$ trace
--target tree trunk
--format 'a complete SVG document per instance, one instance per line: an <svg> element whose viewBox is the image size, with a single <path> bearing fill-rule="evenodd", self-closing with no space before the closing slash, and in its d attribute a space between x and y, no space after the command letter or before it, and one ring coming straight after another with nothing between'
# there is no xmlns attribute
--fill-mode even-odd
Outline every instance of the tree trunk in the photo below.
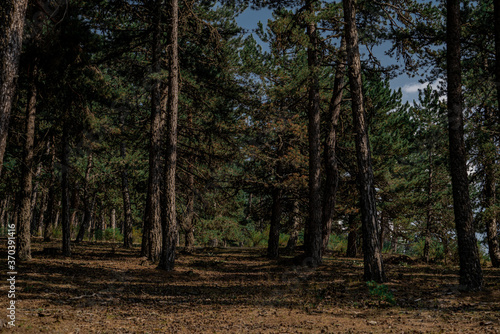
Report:
<svg viewBox="0 0 500 334"><path fill-rule="evenodd" d="M475 291L483 289L483 278L473 223L473 219L469 193L466 156L463 125L461 79L461 64L460 35L461 28L460 15L460 0L447 0L447 68L448 90L447 94L449 135L450 167L452 183L455 219L460 266L460 289Z"/></svg>
<svg viewBox="0 0 500 334"><path fill-rule="evenodd" d="M279 245L280 227L282 212L282 191L277 184L273 190L272 197L272 211L270 228L269 233L267 253L267 257L271 259L275 259L279 257Z"/></svg>
<svg viewBox="0 0 500 334"><path fill-rule="evenodd" d="M22 45L25 18L28 0L3 0L0 10L0 65L1 69L0 78L0 177L2 170L3 162L7 141L8 130L9 126L12 102L16 91L16 82ZM30 256L24 249L24 256Z"/></svg>
<svg viewBox="0 0 500 334"><path fill-rule="evenodd" d="M177 134L178 112L179 86L179 70L178 47L178 25L179 15L178 0L170 0L170 15L168 43L169 74L167 119L166 136L167 141L166 145L164 194L162 202L162 250L158 268L169 271L174 270L175 253L177 238L176 203L176 181L175 183L177 152Z"/></svg>
<svg viewBox="0 0 500 334"><path fill-rule="evenodd" d="M297 243L299 234L300 226L300 213L299 202L300 201L296 200L293 203L293 210L292 214L290 218L291 222L291 228L290 235L286 248L287 252L291 252L295 250Z"/></svg>
<svg viewBox="0 0 500 334"><path fill-rule="evenodd" d="M21 200L18 225L17 246L17 255L19 260L26 261L31 260L31 246L30 242L31 236L32 202L33 157L34 153L35 127L37 95L37 88L36 84L37 76L37 66L33 65L30 74L30 84L28 96L28 104L26 110L25 128L26 138L24 149L23 171Z"/></svg>
<svg viewBox="0 0 500 334"><path fill-rule="evenodd" d="M358 40L358 35L355 16L356 15L355 0L344 0L345 32L348 60L348 72L352 98L352 108L356 138L356 149L358 169L359 171L357 181L361 198L360 199L362 222L363 245L364 259L364 279L368 281L384 282L386 279L383 266L379 235L379 228L375 198L375 192L374 181L371 158L371 153L368 132L368 126L365 114L362 87L361 67Z"/></svg>
<svg viewBox="0 0 500 334"><path fill-rule="evenodd" d="M111 217L110 217L113 241L115 240L116 221L116 209L113 208L111 212Z"/></svg>
<svg viewBox="0 0 500 334"><path fill-rule="evenodd" d="M318 60L318 46L317 27L314 15L315 12L314 7L315 0L306 0L306 12L312 16L307 23L307 33L310 45L308 48L309 86L308 117L309 164L309 215L307 239L305 246L305 254L314 265L321 265L322 257L322 237L321 182L321 178L320 174L321 170L320 135L320 103L318 71L319 71Z"/></svg>
<svg viewBox="0 0 500 334"><path fill-rule="evenodd" d="M185 252L192 252L194 248L194 244L195 240L194 235L194 203L195 199L194 184L194 175L189 173L188 178L188 196L185 215L184 220L185 244Z"/></svg>
<svg viewBox="0 0 500 334"><path fill-rule="evenodd" d="M423 253L423 258L426 263L429 263L430 259L430 251L432 220L432 210L433 202L432 198L433 194L433 166L432 153L432 149L433 148L429 147L428 158L428 185L427 194L426 217L426 222L425 237Z"/></svg>
<svg viewBox="0 0 500 334"><path fill-rule="evenodd" d="M64 123L62 140L61 171L62 180L61 185L61 191L62 199L61 197L62 209L62 250L63 256L71 257L71 251L70 244L71 240L70 229L70 209L69 176L69 156L70 152L69 133L69 121L67 118ZM69 112L69 108L66 111L67 114Z"/></svg>
<svg viewBox="0 0 500 334"><path fill-rule="evenodd" d="M48 206L48 192L46 189L43 193L41 201L40 208L37 225L37 233L35 233L39 236L42 236L43 234L44 219Z"/></svg>
<svg viewBox="0 0 500 334"><path fill-rule="evenodd" d="M92 207L91 203L92 199L90 193L90 174L93 167L93 154L94 153L90 152L87 159L87 166L85 176L84 194L83 196L84 214L83 212L84 217L83 221L76 238L75 242L78 243L83 241L84 236L89 227L91 222L92 212Z"/></svg>
<svg viewBox="0 0 500 334"><path fill-rule="evenodd" d="M357 243L358 236L358 232L357 234L358 228L355 222L355 216L351 214L348 217L348 227L349 225L348 240L346 253L346 257L356 257L357 255L358 241Z"/></svg>
<svg viewBox="0 0 500 334"><path fill-rule="evenodd" d="M124 248L130 248L133 246L132 231L132 214L128 181L128 163L125 162L123 169L121 173L122 183L122 190L124 210L124 221L123 230L124 244ZM124 161L126 161L126 145L124 139L120 145L121 156ZM125 113L122 111L120 118L122 133L124 133Z"/></svg>
<svg viewBox="0 0 500 334"><path fill-rule="evenodd" d="M141 254L146 257L152 262L158 261L161 253L161 200L162 166L162 143L165 111L165 107L163 102L165 95L165 89L162 88L162 82L159 78L155 78L152 83L151 96L151 127L149 153L149 167L148 190L142 242ZM161 72L161 36L162 32L161 23L161 10L162 0L157 0L155 6L153 27L154 29L152 47L152 71L158 76Z"/></svg>
<svg viewBox="0 0 500 334"><path fill-rule="evenodd" d="M345 68L345 38L341 39L341 47L339 51L338 64L335 76L333 91L329 107L328 116L328 130L325 142L325 167L326 179L322 219L322 242L323 252L327 249L328 243L330 237L335 210L336 199L339 177L338 167L336 155L337 130L338 122L341 111L341 105L344 86Z"/></svg>
<svg viewBox="0 0 500 334"><path fill-rule="evenodd" d="M37 167L36 171L34 175L34 183L32 187L31 200L30 199L31 205L30 210L31 214L30 231L31 235L35 235L37 230L37 224L38 220L36 219L37 217L36 211L38 198L38 192L40 181L40 177L42 166L40 162Z"/></svg>
<svg viewBox="0 0 500 334"><path fill-rule="evenodd" d="M493 1L494 7L494 19L495 41L495 56L496 54L495 78L497 90L497 98L498 108L500 108L500 3L497 1ZM497 124L500 123L500 116L497 111L497 118L496 120Z"/></svg>
<svg viewBox="0 0 500 334"><path fill-rule="evenodd" d="M490 258L493 267L500 268L500 248L498 238L498 227L497 223L498 215L498 210L496 206L496 180L495 176L496 172L496 166L495 162L498 161L498 157L493 136L488 133L486 136L487 139L486 148L480 151L480 155L483 156L483 162L485 174L485 179L483 192L484 196L484 206L487 211L485 215L487 238ZM487 128L492 130L492 126L494 124L494 111L490 108L485 108L485 124Z"/></svg>

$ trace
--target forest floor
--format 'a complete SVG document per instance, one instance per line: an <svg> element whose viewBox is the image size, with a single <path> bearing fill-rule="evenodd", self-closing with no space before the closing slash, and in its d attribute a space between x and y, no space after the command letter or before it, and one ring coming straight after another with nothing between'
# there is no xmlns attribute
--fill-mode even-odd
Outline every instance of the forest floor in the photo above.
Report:
<svg viewBox="0 0 500 334"><path fill-rule="evenodd" d="M230 248L224 249L198 249L192 254L179 254L174 272L163 272L140 257L138 248L127 250L109 243L84 243L73 246L73 256L65 259L56 249L59 244L34 241L33 246L33 261L17 265L16 290L16 328L6 329L9 286L4 278L0 293L1 332L26 333L459 333L500 333L500 269L484 268L486 289L479 293L463 293L458 290L458 271L457 266L425 265L404 257L387 257L386 266L389 282L384 286L370 289L362 279L362 259L327 255L323 265L315 269L285 259L272 261L265 258L263 249ZM6 239L1 239L2 260L6 263Z"/></svg>

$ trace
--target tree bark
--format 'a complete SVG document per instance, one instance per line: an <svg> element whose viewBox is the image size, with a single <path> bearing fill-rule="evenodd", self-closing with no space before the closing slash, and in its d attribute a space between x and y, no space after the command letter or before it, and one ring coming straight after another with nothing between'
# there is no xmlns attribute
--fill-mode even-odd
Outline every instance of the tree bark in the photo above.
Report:
<svg viewBox="0 0 500 334"><path fill-rule="evenodd" d="M126 145L123 139L120 145L121 157L125 162L121 173L122 183L122 191L124 211L124 221L123 230L124 244L124 248L130 248L133 246L132 229L132 214L130 198L128 179L128 163L126 163ZM124 134L125 115L124 111L122 111L120 117L122 132Z"/></svg>
<svg viewBox="0 0 500 334"><path fill-rule="evenodd" d="M327 136L325 142L325 170L326 176L322 220L322 242L323 252L327 249L328 243L330 237L335 210L336 199L339 177L338 167L336 155L337 129L339 117L341 112L341 105L344 87L345 67L345 38L341 39L341 47L339 51L338 64L335 76L333 91L329 107L328 116L327 120L328 124Z"/></svg>
<svg viewBox="0 0 500 334"><path fill-rule="evenodd" d="M62 218L62 250L63 256L71 257L71 250L70 245L71 241L70 228L70 210L69 177L69 162L70 146L69 139L69 120L65 119L63 127L61 161L61 175L62 177L61 188ZM67 114L69 112L69 108L66 111Z"/></svg>
<svg viewBox="0 0 500 334"><path fill-rule="evenodd" d="M468 181L466 155L464 140L462 105L462 98L461 55L460 40L461 36L460 5L460 0L447 0L447 71L448 89L447 93L450 161L450 167L452 183L455 220L460 266L460 289L474 291L481 290L484 284L473 223L473 219L469 193L469 185Z"/></svg>
<svg viewBox="0 0 500 334"><path fill-rule="evenodd" d="M430 259L430 251L432 220L432 209L433 203L432 199L433 193L433 166L432 153L432 149L433 148L429 147L428 158L428 187L427 192L426 215L426 222L425 237L423 253L423 258L426 263L429 263Z"/></svg>
<svg viewBox="0 0 500 334"><path fill-rule="evenodd" d="M379 225L377 219L377 213L375 197L375 191L371 157L371 153L368 132L368 126L365 113L362 88L361 66L358 42L358 33L356 25L356 17L355 0L343 0L345 23L345 34L347 50L349 83L350 83L352 98L352 108L356 139L356 149L358 169L359 171L357 181L361 198L360 199L362 223L364 262L364 279L368 281L372 280L380 283L386 281L382 260L382 256L379 237Z"/></svg>
<svg viewBox="0 0 500 334"><path fill-rule="evenodd" d="M0 177L2 170L3 162L7 141L8 130L9 126L12 102L16 91L16 82L22 45L25 18L28 0L3 0L0 9L0 64L1 68L0 79Z"/></svg>
<svg viewBox="0 0 500 334"><path fill-rule="evenodd" d="M495 38L495 58L496 62L495 71L495 79L497 90L497 98L498 108L500 108L500 3L497 1L493 1L494 7L494 28L495 34L494 32ZM497 111L497 118L496 120L497 124L500 123L500 116Z"/></svg>
<svg viewBox="0 0 500 334"><path fill-rule="evenodd" d="M162 145L165 111L164 102L165 90L162 86L162 82L159 78L155 78L152 83L151 96L151 128L149 152L149 167L148 190L145 216L141 251L142 255L147 257L152 262L158 262L161 251L161 194L162 172ZM152 67L154 74L160 75L161 71L161 10L162 0L157 0L154 16L154 27L152 47Z"/></svg>
<svg viewBox="0 0 500 334"><path fill-rule="evenodd" d="M186 208L186 212L184 218L185 245L185 252L193 252L195 240L194 235L194 203L195 199L194 184L194 175L189 173L188 178L188 195Z"/></svg>
<svg viewBox="0 0 500 334"><path fill-rule="evenodd" d="M37 66L34 65L30 72L30 84L28 96L28 102L26 110L25 128L26 138L24 149L23 171L21 200L18 225L17 246L17 255L19 260L24 261L31 260L31 243L30 245L31 233L32 205L32 196L33 162L34 150L35 128L37 93L37 86L36 82L37 74Z"/></svg>
<svg viewBox="0 0 500 334"><path fill-rule="evenodd" d="M287 252L291 252L295 250L297 243L299 234L300 224L300 211L299 202L300 201L296 200L293 203L293 209L292 214L290 218L291 222L291 228L289 240L288 240L286 248Z"/></svg>
<svg viewBox="0 0 500 334"><path fill-rule="evenodd" d="M269 233L267 253L267 257L271 259L275 259L279 257L279 245L280 227L282 212L282 191L277 184L273 190L272 197L272 211L270 228Z"/></svg>
<svg viewBox="0 0 500 334"><path fill-rule="evenodd" d="M178 106L179 94L179 75L178 42L178 29L179 15L178 0L170 0L170 15L168 43L169 65L168 106L167 112L166 137L167 141L166 145L164 194L162 202L162 251L158 268L169 271L174 270L175 254L178 230L176 218L176 181L177 143Z"/></svg>
<svg viewBox="0 0 500 334"><path fill-rule="evenodd" d="M307 33L310 44L307 51L308 55L309 79L308 124L309 160L309 179L308 183L309 191L309 215L307 239L305 246L305 254L314 265L321 265L322 257L322 230L321 187L321 178L320 174L321 170L320 133L320 101L318 71L318 44L317 27L316 22L310 18L311 21L307 22ZM306 12L313 16L315 12L314 7L315 0L306 0Z"/></svg>
<svg viewBox="0 0 500 334"><path fill-rule="evenodd" d="M84 236L89 227L91 222L92 212L91 197L89 187L90 189L90 177L91 171L93 167L93 154L94 153L90 152L87 159L87 166L85 176L84 194L83 196L84 214L83 212L84 217L83 221L76 238L75 242L78 243L83 241Z"/></svg>

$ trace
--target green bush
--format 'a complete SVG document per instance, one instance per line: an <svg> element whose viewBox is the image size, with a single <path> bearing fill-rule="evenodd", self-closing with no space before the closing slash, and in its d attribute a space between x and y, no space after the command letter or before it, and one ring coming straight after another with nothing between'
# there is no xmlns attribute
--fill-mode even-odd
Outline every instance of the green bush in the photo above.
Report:
<svg viewBox="0 0 500 334"><path fill-rule="evenodd" d="M396 302L392 293L385 284L378 284L377 282L373 281L368 281L366 283L369 289L369 292L372 297L376 299L380 302L386 302L390 304L395 306Z"/></svg>

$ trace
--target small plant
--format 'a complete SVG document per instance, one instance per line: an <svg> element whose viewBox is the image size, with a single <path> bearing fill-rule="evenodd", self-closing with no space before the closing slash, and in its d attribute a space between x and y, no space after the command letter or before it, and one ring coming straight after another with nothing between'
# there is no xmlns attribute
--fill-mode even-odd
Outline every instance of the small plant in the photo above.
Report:
<svg viewBox="0 0 500 334"><path fill-rule="evenodd" d="M378 284L377 282L373 281L368 281L366 283L369 289L369 292L371 296L379 300L379 304L381 302L386 302L390 304L395 306L396 302L392 293L385 284Z"/></svg>

